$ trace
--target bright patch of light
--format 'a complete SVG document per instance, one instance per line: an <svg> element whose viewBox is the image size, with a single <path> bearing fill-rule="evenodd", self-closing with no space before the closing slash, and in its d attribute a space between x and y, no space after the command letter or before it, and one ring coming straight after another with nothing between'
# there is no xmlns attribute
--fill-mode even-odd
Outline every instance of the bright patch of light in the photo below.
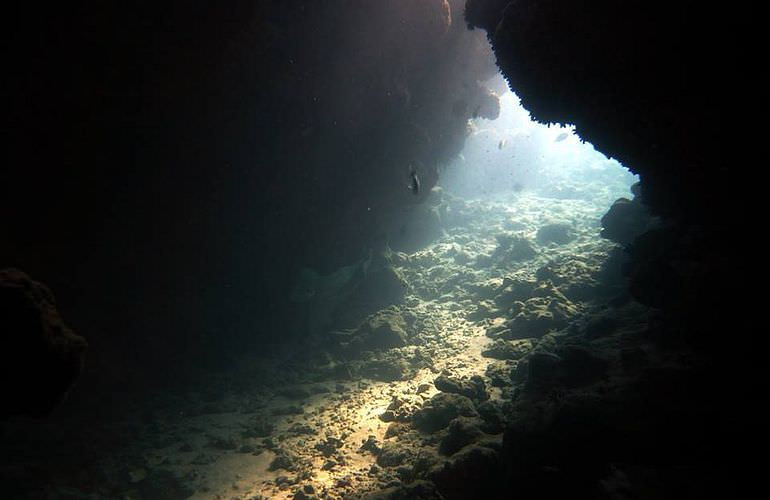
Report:
<svg viewBox="0 0 770 500"><path fill-rule="evenodd" d="M501 112L497 120L476 119L469 121L470 131L463 152L443 172L441 184L448 191L466 198L484 198L512 192L526 192L545 197L580 198L594 200L605 205L622 196L629 196L629 188L637 179L618 162L605 156L578 136L573 125L543 124L533 121L528 111L523 108L518 97L507 90L500 98Z"/></svg>

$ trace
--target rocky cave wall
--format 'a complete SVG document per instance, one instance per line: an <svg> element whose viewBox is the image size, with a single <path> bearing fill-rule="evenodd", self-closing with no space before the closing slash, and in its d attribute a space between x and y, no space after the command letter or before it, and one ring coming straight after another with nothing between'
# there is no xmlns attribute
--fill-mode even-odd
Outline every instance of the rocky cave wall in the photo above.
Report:
<svg viewBox="0 0 770 500"><path fill-rule="evenodd" d="M17 4L4 17L6 70L3 163L0 220L3 230L0 254L1 267L18 267L49 286L57 296L62 313L91 346L90 369L119 372L128 366L175 366L175 373L192 364L226 359L222 352L279 342L285 336L286 298L300 265L325 271L355 261L399 224L391 210L423 201L406 190L410 163L419 166L425 192L436 182L436 167L462 147L467 119L474 114L496 116L496 99L476 82L492 76L496 70L483 34L465 29L462 1L319 2L277 1L229 3L221 6L172 2L140 2L122 6L91 2L42 10Z"/></svg>
<svg viewBox="0 0 770 500"><path fill-rule="evenodd" d="M497 61L511 86L522 99L522 103L539 121L575 124L580 136L642 177L642 199L655 213L681 219L724 219L723 213L732 209L724 202L730 188L738 188L739 176L729 175L730 167L744 153L731 142L744 112L739 100L730 102L750 66L742 40L735 32L741 13L699 8L693 1L661 2L633 1L620 3L604 0L566 4L557 0L470 0L466 9L468 25L485 29L494 47Z"/></svg>
<svg viewBox="0 0 770 500"><path fill-rule="evenodd" d="M743 197L745 177L731 169L731 165L748 164L746 147L736 141L737 127L746 112L741 100L730 100L751 70L741 44L747 40L733 29L743 23L741 12L719 12L695 7L694 2L680 1L662 7L654 3L632 1L621 4L602 0L568 4L551 0L469 0L466 7L467 25L481 27L487 32L499 64L510 85L536 120L575 124L579 135L607 155L616 158L641 178L638 201L662 219L660 225L635 241L624 241L633 260L629 265L632 292L639 301L687 316L696 325L697 337L713 337L719 329L711 316L704 325L702 311L724 307L725 296L712 292L739 286L743 258L728 234L745 220ZM715 68L715 61L725 61L724 65Z"/></svg>
<svg viewBox="0 0 770 500"><path fill-rule="evenodd" d="M490 70L477 55L457 15L459 2L452 2L453 22L448 26L445 2L404 2L407 26L396 30L381 2L320 8L317 2L265 2L252 6L119 9L102 5L80 10L11 13L11 75L6 97L11 97L2 202L2 264L19 265L54 287L67 318L104 354L106 344L134 361L160 358L177 368L203 346L235 340L229 329L254 332L253 318L237 321L244 310L273 307L294 261L332 267L327 246L338 240L337 259L347 261L387 220L361 221L362 209L416 202L397 186L405 164L415 159L429 166L461 145L462 124L487 96L455 72L483 75ZM540 119L575 123L581 136L641 174L641 201L663 220L652 230L629 235L629 225L637 225L640 200L619 202L603 221L606 236L625 246L630 295L655 309L643 341L668 346L677 358L668 366L646 366L639 350L622 350L624 363L641 366L638 382L598 396L576 392L526 393L503 437L500 462L471 459L470 476L448 467L439 472L449 492L481 487L540 496L593 493L596 479L619 496L628 490L623 470L647 477L650 464L662 465L663 486L697 483L695 491L708 491L715 482L735 493L732 475L741 465L742 445L753 440L761 365L733 335L741 330L743 292L740 247L727 236L742 205L724 202L737 180L724 174L728 158L720 125L725 105L707 100L728 77L713 74L707 60L730 51L705 35L717 24L689 4L585 2L470 0L467 21L488 31L501 67L526 106ZM69 340L55 357L72 378L79 372L85 342L63 325L47 289L17 271L4 271L0 306L31 313L20 319L38 323L37 313L48 319L36 333L50 340L57 334ZM572 369L586 370L586 352L572 348L559 357L545 352L530 360L529 376L572 358ZM378 52L384 39L397 60ZM607 461L623 462L607 477ZM32 402L32 413L49 411ZM212 323L219 337L206 335ZM352 44L370 36L371 44ZM19 374L13 365L6 378ZM45 400L55 405L58 393Z"/></svg>
<svg viewBox="0 0 770 500"><path fill-rule="evenodd" d="M747 48L745 12L731 9L712 10L691 2L561 2L554 0L468 0L466 10L468 25L486 30L504 75L535 119L546 122L574 123L579 135L641 176L634 200L620 199L603 219L603 235L621 244L622 271L630 297L655 311L643 337L659 352L674 354L681 366L648 367L635 390L643 392L642 413L633 414L631 399L618 405L616 421L622 429L614 443L608 438L613 419L598 415L609 407L597 397L578 412L568 408L571 403L556 403L557 417L537 409L550 404L545 396L521 403L528 415L518 415L504 437L506 473L512 487L546 496L550 493L600 495L590 475L619 463L657 471L660 490L676 498L737 491L739 470L729 458L743 456L746 442L759 432L753 412L734 412L756 397L761 363L734 337L747 328L745 286L751 275L741 244L735 240L736 229L745 225L746 178L751 176L751 148L739 137L741 124L753 123L748 119L752 68ZM624 487L631 491L647 480L636 478ZM547 480L546 464L555 476ZM635 429L623 428L633 420ZM737 165L749 168L739 173Z"/></svg>

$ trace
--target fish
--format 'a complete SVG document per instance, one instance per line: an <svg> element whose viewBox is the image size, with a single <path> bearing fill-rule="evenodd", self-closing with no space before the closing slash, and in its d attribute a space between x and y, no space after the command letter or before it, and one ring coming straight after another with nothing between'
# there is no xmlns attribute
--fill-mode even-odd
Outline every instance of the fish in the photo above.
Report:
<svg viewBox="0 0 770 500"><path fill-rule="evenodd" d="M421 185L419 176L418 176L416 168L414 165L410 165L410 182L407 187L415 196L419 194Z"/></svg>
<svg viewBox="0 0 770 500"><path fill-rule="evenodd" d="M505 146L507 142L507 140L506 139L502 139L499 141L498 148L500 150L502 150Z"/></svg>
<svg viewBox="0 0 770 500"><path fill-rule="evenodd" d="M555 138L554 142L560 142L564 140L568 137L569 134L566 132L564 132L560 134Z"/></svg>

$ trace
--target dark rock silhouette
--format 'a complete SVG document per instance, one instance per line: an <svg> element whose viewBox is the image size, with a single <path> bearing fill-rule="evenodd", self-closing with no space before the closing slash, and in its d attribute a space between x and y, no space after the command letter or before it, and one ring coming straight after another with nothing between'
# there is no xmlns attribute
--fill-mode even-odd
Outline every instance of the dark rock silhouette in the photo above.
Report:
<svg viewBox="0 0 770 500"><path fill-rule="evenodd" d="M745 258L729 234L745 222L742 175L728 175L726 164L750 164L745 147L723 123L744 123L748 108L739 97L750 68L747 31L730 29L747 22L739 9L702 10L687 1L669 3L593 1L563 2L556 0L469 0L465 6L468 25L486 30L504 75L526 109L540 122L575 123L577 133L603 153L618 159L641 178L634 190L635 200L619 199L602 219L603 235L627 248L614 254L602 273L608 287L618 294L609 308L621 308L629 296L655 310L642 334L619 331L614 311L588 323L585 332L592 350L581 347L555 353L538 353L519 363L513 380L521 380L528 364L530 381L543 390L531 392L518 402L505 436L503 460L518 494L546 497L561 495L606 498L620 491L633 495L645 488L664 497L694 498L741 488L729 479L739 472L732 461L758 430L747 426L733 432L723 426L736 402L752 398L761 377L758 361L719 340L736 331L744 306L740 294L726 291L741 289L739 276L746 276ZM582 384L593 384L594 389L574 390L560 385L565 370L572 370ZM723 393L732 403L710 401L708 393ZM639 469L629 471L615 465L631 458ZM619 366L625 370L626 383L612 378ZM697 445L700 433L710 434L708 445ZM713 60L732 61L714 71ZM718 366L723 375L715 379L708 371ZM725 37L714 37L713 27L724 29ZM631 345L610 347L622 337ZM682 467L676 474L671 470L674 461ZM714 95L732 96L714 103ZM626 278L627 293L620 291ZM634 421L633 432L625 427Z"/></svg>
<svg viewBox="0 0 770 500"><path fill-rule="evenodd" d="M46 286L33 280L22 271L15 269L0 270L0 331L2 335L2 346L0 358L0 376L4 382L5 390L0 402L0 418L18 415L41 417L48 415L63 399L82 370L87 344L84 338L76 334L65 325L57 310L53 294Z"/></svg>

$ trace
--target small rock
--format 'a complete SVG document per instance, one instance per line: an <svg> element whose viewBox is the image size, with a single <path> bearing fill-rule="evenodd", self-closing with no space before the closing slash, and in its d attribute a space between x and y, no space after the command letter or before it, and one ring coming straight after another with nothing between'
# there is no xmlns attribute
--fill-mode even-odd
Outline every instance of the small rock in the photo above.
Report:
<svg viewBox="0 0 770 500"><path fill-rule="evenodd" d="M481 430L489 434L497 434L503 432L506 422L505 413L501 404L497 402L487 401L477 406L477 410L484 422L481 426Z"/></svg>
<svg viewBox="0 0 770 500"><path fill-rule="evenodd" d="M516 261L525 261L534 258L538 253L527 238L519 236L513 236L510 246L506 252L506 257L511 260Z"/></svg>
<svg viewBox="0 0 770 500"><path fill-rule="evenodd" d="M478 376L474 376L469 380L453 378L446 375L442 375L434 380L434 384L437 389L442 392L462 395L474 401L480 402L489 398L486 390L486 386L482 378Z"/></svg>
<svg viewBox="0 0 770 500"><path fill-rule="evenodd" d="M396 473L402 482L407 483L411 481L414 477L414 472L412 467L403 465L396 468Z"/></svg>
<svg viewBox="0 0 770 500"><path fill-rule="evenodd" d="M316 434L316 430L306 424L299 423L295 423L286 431L293 435L312 435Z"/></svg>
<svg viewBox="0 0 770 500"><path fill-rule="evenodd" d="M575 238L571 226L563 223L551 223L553 224L548 224L538 229L536 237L539 244L544 245L551 243L562 245L570 242Z"/></svg>
<svg viewBox="0 0 770 500"><path fill-rule="evenodd" d="M374 435L370 435L363 443L359 450L367 451L375 455L377 455L382 451Z"/></svg>
<svg viewBox="0 0 770 500"><path fill-rule="evenodd" d="M517 339L530 338L540 338L550 331L559 330L565 327L578 313L578 308L570 301L554 286L549 282L539 283L533 291L534 296L523 302L517 300L512 306L511 311L513 319L506 325L511 335L504 337Z"/></svg>
<svg viewBox="0 0 770 500"><path fill-rule="evenodd" d="M384 437L386 439L393 437L398 436L408 431L408 426L403 423L397 422L391 422L386 431Z"/></svg>
<svg viewBox="0 0 770 500"><path fill-rule="evenodd" d="M332 437L328 437L327 439L321 442L317 443L314 447L317 451L320 451L323 456L327 458L334 454L337 450L339 448L342 446L343 442L339 439Z"/></svg>
<svg viewBox="0 0 770 500"><path fill-rule="evenodd" d="M277 477L274 481L276 485L281 486L287 486L293 484L292 480L287 476L282 475Z"/></svg>
<svg viewBox="0 0 770 500"><path fill-rule="evenodd" d="M470 444L484 436L484 433L479 429L478 420L460 417L449 423L446 436L441 441L439 445L439 452L443 455L452 455L467 445Z"/></svg>
<svg viewBox="0 0 770 500"><path fill-rule="evenodd" d="M354 334L357 338L357 342L351 342L351 348L355 350L369 350L374 351L406 346L407 342L407 326L404 318L396 308L390 308L379 312L369 317L358 329Z"/></svg>
<svg viewBox="0 0 770 500"><path fill-rule="evenodd" d="M479 446L470 446L456 454L449 460L431 470L429 477L443 496L449 498L499 498L487 490L497 485L499 460L498 452L490 448ZM473 478L472 482L466 478Z"/></svg>
<svg viewBox="0 0 770 500"><path fill-rule="evenodd" d="M281 469L289 471L294 471L296 468L296 457L289 453L283 450L279 450L276 456L270 464L268 470L272 471L276 470Z"/></svg>
<svg viewBox="0 0 770 500"><path fill-rule="evenodd" d="M308 495L307 493L302 490L296 492L295 493L292 498L294 500L311 500L314 498L312 495Z"/></svg>
<svg viewBox="0 0 770 500"><path fill-rule="evenodd" d="M444 428L454 419L460 416L472 417L478 415L471 400L463 395L441 392L426 402L422 409L414 415L413 420L414 426L419 430L430 433L435 432Z"/></svg>
<svg viewBox="0 0 770 500"><path fill-rule="evenodd" d="M402 359L397 359L389 358L387 359L378 359L367 361L361 368L361 374L366 377L376 380L387 382L392 382L406 379L409 375L413 373L408 363Z"/></svg>
<svg viewBox="0 0 770 500"><path fill-rule="evenodd" d="M366 500L406 500L410 499L429 500L440 500L453 497L445 497L439 494L434 483L424 480L416 480L404 485L399 481L393 481L386 486L386 488L376 493L362 497Z"/></svg>
<svg viewBox="0 0 770 500"><path fill-rule="evenodd" d="M403 446L396 443L385 443L382 448L377 460L377 465L384 467L395 467L400 465L408 458L409 454L407 450Z"/></svg>
<svg viewBox="0 0 770 500"><path fill-rule="evenodd" d="M532 290L536 287L536 282L532 280L528 280L505 278L501 286L497 291L494 300L497 306L503 309L509 308L514 301L524 301L532 296Z"/></svg>
<svg viewBox="0 0 770 500"><path fill-rule="evenodd" d="M483 300L478 302L475 310L467 314L466 317L469 321L479 321L488 318L492 318L497 317L499 313L497 309L495 304L489 300Z"/></svg>
<svg viewBox="0 0 770 500"><path fill-rule="evenodd" d="M521 339L510 341L499 339L493 342L486 350L482 351L482 356L502 360L516 360L520 359L530 352L534 347L534 341L531 339Z"/></svg>
<svg viewBox="0 0 770 500"><path fill-rule="evenodd" d="M516 365L510 362L505 362L497 361L489 364L485 372L485 376L490 379L491 385L494 387L507 387L511 385L511 374Z"/></svg>

